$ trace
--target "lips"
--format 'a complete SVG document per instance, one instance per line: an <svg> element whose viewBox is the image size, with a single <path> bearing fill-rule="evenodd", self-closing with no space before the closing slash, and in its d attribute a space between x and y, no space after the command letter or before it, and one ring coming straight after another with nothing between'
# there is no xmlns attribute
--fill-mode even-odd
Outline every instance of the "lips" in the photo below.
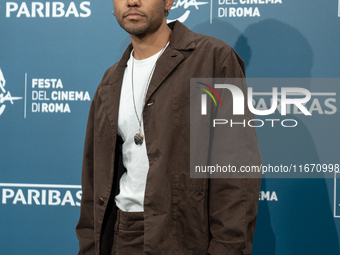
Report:
<svg viewBox="0 0 340 255"><path fill-rule="evenodd" d="M124 15L124 19L126 17L132 19L144 17L144 15L138 12L133 11L131 12L130 12Z"/></svg>

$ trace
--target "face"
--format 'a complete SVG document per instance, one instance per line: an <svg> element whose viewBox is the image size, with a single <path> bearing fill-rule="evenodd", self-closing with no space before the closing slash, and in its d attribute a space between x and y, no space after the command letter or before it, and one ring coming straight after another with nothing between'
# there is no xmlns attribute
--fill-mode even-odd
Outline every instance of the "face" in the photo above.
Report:
<svg viewBox="0 0 340 255"><path fill-rule="evenodd" d="M121 27L130 34L138 36L144 36L155 32L162 24L165 19L164 11L166 7L165 0L113 0L115 13L118 22Z"/></svg>

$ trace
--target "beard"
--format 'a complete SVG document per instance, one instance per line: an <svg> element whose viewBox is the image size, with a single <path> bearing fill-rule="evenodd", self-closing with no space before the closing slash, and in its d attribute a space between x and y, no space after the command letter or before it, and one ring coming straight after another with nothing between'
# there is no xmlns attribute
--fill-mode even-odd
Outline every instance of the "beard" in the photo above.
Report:
<svg viewBox="0 0 340 255"><path fill-rule="evenodd" d="M117 20L119 24L127 33L140 37L144 37L148 35L153 33L158 30L162 23L164 18L164 12L165 4L159 5L155 8L149 13L143 12L133 7L127 11L121 14L116 15ZM144 16L140 19L132 20L128 20L124 15L131 12L136 12Z"/></svg>

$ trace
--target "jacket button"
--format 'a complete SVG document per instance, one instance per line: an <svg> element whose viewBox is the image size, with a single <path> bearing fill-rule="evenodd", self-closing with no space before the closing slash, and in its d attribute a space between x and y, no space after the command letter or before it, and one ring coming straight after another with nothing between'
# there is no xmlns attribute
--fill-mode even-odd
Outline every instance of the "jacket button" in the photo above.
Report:
<svg viewBox="0 0 340 255"><path fill-rule="evenodd" d="M103 198L99 198L98 201L98 203L101 207L104 203L104 199Z"/></svg>
<svg viewBox="0 0 340 255"><path fill-rule="evenodd" d="M147 104L147 106L150 106L154 104L154 102L153 101L149 101Z"/></svg>

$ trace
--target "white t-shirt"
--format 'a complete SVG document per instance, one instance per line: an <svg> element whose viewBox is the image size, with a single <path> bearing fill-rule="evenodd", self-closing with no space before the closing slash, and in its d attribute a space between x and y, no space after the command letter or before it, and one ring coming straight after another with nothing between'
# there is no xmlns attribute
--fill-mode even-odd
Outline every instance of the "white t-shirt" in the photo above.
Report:
<svg viewBox="0 0 340 255"><path fill-rule="evenodd" d="M148 83L151 79L155 63L162 51L146 59L140 60L134 59L133 74L133 83L135 104L138 116L141 121L141 129L144 139L142 145L136 145L134 141L134 137L139 131L139 123L136 115L134 106L131 80L132 78L132 51L124 73L120 99L118 122L118 132L124 142L122 146L123 159L123 163L127 171L122 176L120 180L120 193L115 197L115 201L118 208L123 211L128 211L133 212L144 211L144 198L147 175L149 168L149 163L147 155L145 138L143 127L143 120L141 119Z"/></svg>

